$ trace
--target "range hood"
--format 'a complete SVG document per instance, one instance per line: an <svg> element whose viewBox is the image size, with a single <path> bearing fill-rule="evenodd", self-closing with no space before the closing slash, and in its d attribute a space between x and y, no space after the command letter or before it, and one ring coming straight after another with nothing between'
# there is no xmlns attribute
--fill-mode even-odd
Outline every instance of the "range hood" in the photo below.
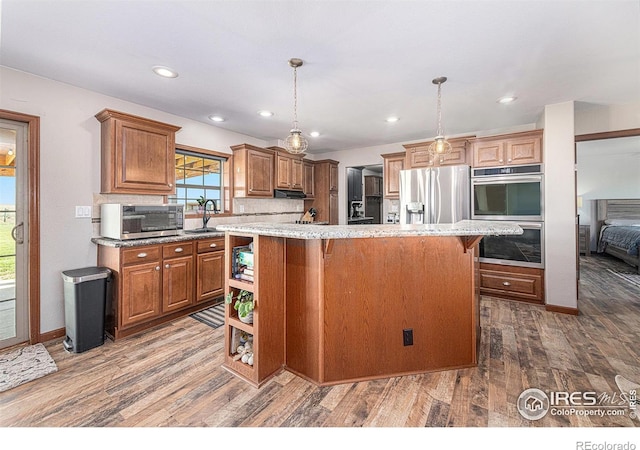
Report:
<svg viewBox="0 0 640 450"><path fill-rule="evenodd" d="M276 198L280 198L301 199L306 198L306 196L303 192L290 190L275 189L274 192L274 197Z"/></svg>

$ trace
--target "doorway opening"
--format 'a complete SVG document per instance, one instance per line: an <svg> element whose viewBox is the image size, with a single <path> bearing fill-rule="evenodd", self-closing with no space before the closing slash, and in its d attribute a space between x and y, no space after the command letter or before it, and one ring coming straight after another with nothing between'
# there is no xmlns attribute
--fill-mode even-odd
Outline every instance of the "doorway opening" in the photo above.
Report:
<svg viewBox="0 0 640 450"><path fill-rule="evenodd" d="M372 224L383 224L383 164L371 165L351 167L347 167L347 222L349 225Z"/></svg>
<svg viewBox="0 0 640 450"><path fill-rule="evenodd" d="M0 110L0 349L27 342L32 343L40 342L40 296L39 205L39 117L4 110Z"/></svg>

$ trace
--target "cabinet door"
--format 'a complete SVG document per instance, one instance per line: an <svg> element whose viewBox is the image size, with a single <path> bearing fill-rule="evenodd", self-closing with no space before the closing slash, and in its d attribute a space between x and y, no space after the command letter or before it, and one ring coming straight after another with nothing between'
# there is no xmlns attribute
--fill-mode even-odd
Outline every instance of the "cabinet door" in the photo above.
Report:
<svg viewBox="0 0 640 450"><path fill-rule="evenodd" d="M453 165L466 164L467 160L467 146L466 141L462 142L456 142L450 141L452 148L451 153L442 156L439 161L439 166Z"/></svg>
<svg viewBox="0 0 640 450"><path fill-rule="evenodd" d="M384 196L391 199L395 198L399 198L400 182L399 172L404 169L405 159L405 154L392 157L388 157L384 159L384 183L385 187Z"/></svg>
<svg viewBox="0 0 640 450"><path fill-rule="evenodd" d="M407 158L408 168L414 168L433 167L435 163L434 159L428 151L428 145L423 147L417 147L407 151Z"/></svg>
<svg viewBox="0 0 640 450"><path fill-rule="evenodd" d="M524 138L508 140L506 143L506 150L507 164L521 165L522 164L533 164L541 162L541 136L532 136Z"/></svg>
<svg viewBox="0 0 640 450"><path fill-rule="evenodd" d="M295 158L291 159L290 173L291 189L296 190L303 190L304 171L303 164L302 160Z"/></svg>
<svg viewBox="0 0 640 450"><path fill-rule="evenodd" d="M212 299L223 295L225 286L224 279L224 251L217 251L197 255L197 272L196 295L196 302L200 302Z"/></svg>
<svg viewBox="0 0 640 450"><path fill-rule="evenodd" d="M264 197L273 197L273 164L274 158L273 154L264 153L253 150L247 151L247 196Z"/></svg>
<svg viewBox="0 0 640 450"><path fill-rule="evenodd" d="M315 167L313 163L307 162L305 161L303 164L303 171L304 169L303 178L303 191L307 198L314 198L315 190L314 188L315 184Z"/></svg>
<svg viewBox="0 0 640 450"><path fill-rule="evenodd" d="M329 225L337 225L339 221L338 202L338 192L330 192L329 197Z"/></svg>
<svg viewBox="0 0 640 450"><path fill-rule="evenodd" d="M337 191L338 189L338 166L335 164L331 164L329 168L329 190L333 191Z"/></svg>
<svg viewBox="0 0 640 450"><path fill-rule="evenodd" d="M95 116L101 123L101 193L150 194L168 195L175 192L175 133L179 127L111 110L105 109Z"/></svg>
<svg viewBox="0 0 640 450"><path fill-rule="evenodd" d="M163 271L163 285L162 308L163 312L168 312L183 308L192 304L194 300L193 290L194 286L193 256L186 256L188 257L174 258L163 261L164 266Z"/></svg>
<svg viewBox="0 0 640 450"><path fill-rule="evenodd" d="M504 141L500 140L493 141L477 142L473 143L473 167L488 167L505 165L504 148Z"/></svg>
<svg viewBox="0 0 640 450"><path fill-rule="evenodd" d="M123 327L152 319L160 315L161 283L161 275L159 262L149 263L127 266L122 269L122 307L120 316L121 326Z"/></svg>
<svg viewBox="0 0 640 450"><path fill-rule="evenodd" d="M291 158L278 154L276 157L276 184L277 188L282 189L291 189L291 178L292 174L291 167L292 162Z"/></svg>

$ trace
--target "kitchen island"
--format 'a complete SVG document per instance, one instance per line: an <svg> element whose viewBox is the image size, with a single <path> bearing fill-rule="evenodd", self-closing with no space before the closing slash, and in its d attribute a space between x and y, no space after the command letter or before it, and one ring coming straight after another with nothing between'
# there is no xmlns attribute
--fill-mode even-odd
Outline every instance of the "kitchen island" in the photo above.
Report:
<svg viewBox="0 0 640 450"><path fill-rule="evenodd" d="M484 235L522 234L522 229L513 223L466 220L453 224L329 226L261 223L217 226L218 230L226 231L226 292L238 293L242 288L254 294L255 307L252 325L243 323L231 306L226 307L225 340L225 367L254 385L259 386L283 368L319 385L325 385L476 366L479 331L479 306L477 246ZM254 283L235 279L232 248L252 245ZM253 338L253 366L237 360L237 337L242 331Z"/></svg>

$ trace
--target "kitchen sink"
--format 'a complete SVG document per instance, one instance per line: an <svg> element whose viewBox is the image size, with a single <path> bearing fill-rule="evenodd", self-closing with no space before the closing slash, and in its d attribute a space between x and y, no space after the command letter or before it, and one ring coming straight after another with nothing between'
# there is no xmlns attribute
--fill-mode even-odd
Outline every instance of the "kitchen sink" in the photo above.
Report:
<svg viewBox="0 0 640 450"><path fill-rule="evenodd" d="M216 232L218 231L214 228L195 228L197 229L183 230L185 234L198 234L212 232Z"/></svg>

